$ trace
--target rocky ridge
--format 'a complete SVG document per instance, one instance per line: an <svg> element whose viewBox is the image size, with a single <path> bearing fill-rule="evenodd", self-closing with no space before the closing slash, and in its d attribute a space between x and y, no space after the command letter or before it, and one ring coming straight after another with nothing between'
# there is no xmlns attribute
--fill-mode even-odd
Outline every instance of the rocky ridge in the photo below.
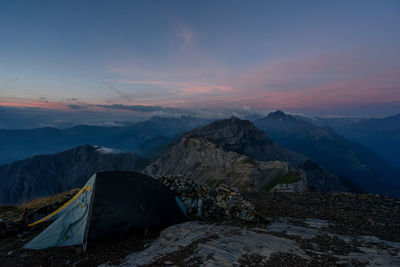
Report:
<svg viewBox="0 0 400 267"><path fill-rule="evenodd" d="M302 191L306 190L306 176L303 171L293 168L289 163L280 161L258 161L232 151L226 151L218 147L213 143L202 137L193 137L189 138L184 138L161 157L145 168L144 173L154 176L170 175L174 176L181 175L192 179L197 182L211 186L218 186L219 183L224 183L236 187L242 191L259 191L265 189L274 180L289 174L293 177L293 183L300 182L303 186L292 187L291 190Z"/></svg>

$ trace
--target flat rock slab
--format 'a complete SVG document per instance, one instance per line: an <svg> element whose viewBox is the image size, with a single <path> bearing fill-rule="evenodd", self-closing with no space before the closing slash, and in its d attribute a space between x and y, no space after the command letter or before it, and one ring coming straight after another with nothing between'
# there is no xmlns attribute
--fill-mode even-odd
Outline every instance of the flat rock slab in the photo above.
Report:
<svg viewBox="0 0 400 267"><path fill-rule="evenodd" d="M143 251L133 253L127 256L122 266L170 265L187 266L270 266L279 265L302 266L311 264L324 265L339 265L374 266L378 265L387 266L400 266L400 243L384 241L374 237L355 237L345 238L346 236L337 235L324 231L322 226L326 226L330 222L320 221L316 223L310 223L308 227L302 227L294 225L283 218L278 219L267 227L242 228L234 226L210 224L193 221L172 226L161 232L159 238Z"/></svg>
<svg viewBox="0 0 400 267"><path fill-rule="evenodd" d="M199 259L203 266L226 266L239 265L239 259L246 255L255 254L260 256L266 260L274 253L287 253L296 255L305 259L310 259L299 246L294 241L284 238L236 227L205 224L197 222L188 222L170 227L162 232L160 236L150 247L143 251L131 254L127 258L123 266L132 266L149 265L157 261L165 255L177 252L181 250L189 249L193 250L186 259L181 259L180 265L185 261L189 262L193 259Z"/></svg>

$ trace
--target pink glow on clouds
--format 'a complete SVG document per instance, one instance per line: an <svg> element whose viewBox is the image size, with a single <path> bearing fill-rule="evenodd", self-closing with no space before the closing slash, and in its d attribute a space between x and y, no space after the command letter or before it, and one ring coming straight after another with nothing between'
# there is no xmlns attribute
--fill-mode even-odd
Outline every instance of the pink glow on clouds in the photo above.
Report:
<svg viewBox="0 0 400 267"><path fill-rule="evenodd" d="M379 59L367 57L354 53L345 54L291 58L268 60L261 64L241 69L234 69L224 66L216 61L205 57L198 61L190 60L181 64L172 64L167 68L160 68L149 66L142 67L138 64L116 66L110 69L110 73L115 74L115 79L103 81L113 88L114 96L104 100L103 103L114 104L122 103L126 104L153 105L159 105L173 107L208 107L221 108L246 105L254 108L267 109L289 108L306 109L326 109L345 106L393 103L400 103L400 66L395 64L381 66ZM36 107L58 109L66 109L68 103L58 102L45 103L40 101L32 100L16 99L12 100L0 100L0 105L7 106Z"/></svg>
<svg viewBox="0 0 400 267"><path fill-rule="evenodd" d="M251 102L255 107L284 108L328 108L340 106L366 104L387 103L400 102L400 90L398 78L400 74L400 69L387 72L357 80L348 80L333 82L322 83L310 88L301 89L290 91L277 91L255 92L253 96L234 99L230 102L245 104Z"/></svg>
<svg viewBox="0 0 400 267"><path fill-rule="evenodd" d="M194 40L194 32L192 28L187 25L183 23L179 23L178 25L179 25L178 31L176 33L177 36L182 40L181 49L186 49L191 45Z"/></svg>
<svg viewBox="0 0 400 267"><path fill-rule="evenodd" d="M154 85L162 87L171 97L158 96L151 99L146 99L146 103L155 103L167 106L182 107L197 107L202 106L225 107L246 105L258 108L318 108L322 109L340 106L376 103L400 102L400 67L395 65L383 68L379 62L388 60L368 57L351 52L341 54L291 58L269 60L262 64L238 71L234 71L217 64L208 64L206 60L199 63L194 67L189 64L186 69L176 69L172 67L167 70L151 69L141 69L136 65L136 72L131 72L120 69L114 69L114 73L124 77L113 81L118 84L133 85ZM152 77L151 80L130 79L133 74L139 72L141 76ZM204 68L199 71L198 64ZM208 75L213 72L217 75ZM134 95L135 89L131 88Z"/></svg>
<svg viewBox="0 0 400 267"><path fill-rule="evenodd" d="M172 37L169 41L172 46L178 46L181 51L185 51L189 49L194 44L195 36L195 32L191 26L179 18L175 18L175 31Z"/></svg>
<svg viewBox="0 0 400 267"><path fill-rule="evenodd" d="M17 98L1 98L0 101L0 106L11 107L22 107L41 108L46 109L63 110L68 109L66 105L62 103L49 101L43 102L45 101L27 99Z"/></svg>
<svg viewBox="0 0 400 267"><path fill-rule="evenodd" d="M142 81L130 80L118 80L117 83L123 84L127 84L140 85L140 84L147 85L155 85L160 86L166 88L173 89L177 90L177 94L188 95L203 94L221 91L222 92L228 92L233 90L233 88L229 86L223 85L215 85L199 84L195 84L183 82L178 82L156 81L146 80Z"/></svg>

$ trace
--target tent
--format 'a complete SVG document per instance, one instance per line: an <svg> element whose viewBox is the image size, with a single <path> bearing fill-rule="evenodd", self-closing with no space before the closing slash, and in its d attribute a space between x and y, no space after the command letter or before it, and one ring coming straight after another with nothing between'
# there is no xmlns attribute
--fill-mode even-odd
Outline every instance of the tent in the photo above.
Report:
<svg viewBox="0 0 400 267"><path fill-rule="evenodd" d="M36 237L23 247L27 249L43 249L51 247L78 245L82 244L86 251L87 241L112 236L118 233L134 229L148 229L166 227L173 224L180 223L186 220L186 212L182 203L175 193L153 178L140 173L123 171L111 171L107 172L100 172L93 175L82 189L69 201L57 210L40 220L29 225L31 227L48 220L56 220Z"/></svg>

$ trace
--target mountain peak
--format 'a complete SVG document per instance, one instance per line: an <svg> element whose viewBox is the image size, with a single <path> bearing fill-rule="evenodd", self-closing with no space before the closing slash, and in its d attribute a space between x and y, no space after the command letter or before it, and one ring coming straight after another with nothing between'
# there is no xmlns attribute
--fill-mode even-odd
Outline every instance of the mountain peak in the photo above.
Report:
<svg viewBox="0 0 400 267"><path fill-rule="evenodd" d="M185 134L185 137L197 136L201 136L207 138L212 138L212 139L216 138L220 139L227 138L238 138L244 135L249 135L249 133L261 132L268 139L265 133L256 128L253 123L247 120L243 120L236 117L232 117L228 119L218 120L204 126L196 129Z"/></svg>
<svg viewBox="0 0 400 267"><path fill-rule="evenodd" d="M251 146L269 145L273 143L269 138L265 132L255 127L253 123L247 120L243 120L238 118L229 118L231 119L226 119L215 121L209 124L191 131L183 136L188 138L195 137L202 137L215 144L219 147L239 153L243 153L246 147Z"/></svg>
<svg viewBox="0 0 400 267"><path fill-rule="evenodd" d="M393 118L400 118L400 113L395 115L394 114Z"/></svg>
<svg viewBox="0 0 400 267"><path fill-rule="evenodd" d="M213 165L220 158L218 153L222 151L228 152L233 152L257 161L278 161L287 162L295 168L301 169L307 173L307 179L311 185L322 191L362 191L348 180L320 166L305 156L289 150L275 143L269 138L265 132L255 126L252 122L233 117L232 118L215 121L209 124L186 133L174 142L170 148L169 152L164 155L159 163L165 167L163 174L168 174L169 171L173 170L179 173L186 173L183 167L177 167L177 163L172 161L174 157L169 154L174 152L177 157L179 162L191 160L187 151L191 151L197 154L200 153L202 165L207 160L211 163L200 169L214 168ZM197 144L209 143L213 143L212 150L206 157L204 146L198 148ZM185 144L184 149L173 150ZM195 175L198 176L200 170L196 168ZM157 166L153 171L162 170ZM288 117L295 119L289 115ZM209 146L205 145L206 149Z"/></svg>
<svg viewBox="0 0 400 267"><path fill-rule="evenodd" d="M278 119L287 119L291 117L291 116L286 114L282 111L281 110L277 110L277 111L269 113L267 117L267 118Z"/></svg>

